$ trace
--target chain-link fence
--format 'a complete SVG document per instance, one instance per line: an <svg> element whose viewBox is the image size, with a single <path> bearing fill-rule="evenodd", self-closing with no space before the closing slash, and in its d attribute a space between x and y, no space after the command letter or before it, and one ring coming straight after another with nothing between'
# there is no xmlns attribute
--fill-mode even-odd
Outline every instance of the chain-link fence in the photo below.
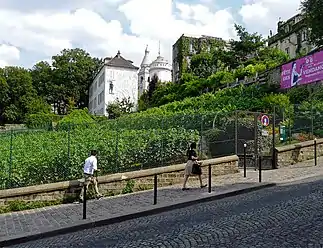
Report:
<svg viewBox="0 0 323 248"><path fill-rule="evenodd" d="M208 152L210 147L202 140L208 140L202 136L207 129L212 129L213 113L202 115L186 115L164 116L156 118L147 118L143 119L127 118L109 121L78 124L79 125L62 124L55 127L19 130L12 130L0 133L0 150L1 160L0 189L12 188L77 179L82 177L83 164L90 151L94 149L98 151L98 163L102 175L151 168L186 162L186 150L191 142L198 142L199 146L198 150L202 158L212 157L212 153Z"/></svg>
<svg viewBox="0 0 323 248"><path fill-rule="evenodd" d="M323 104L312 102L307 102L301 105L294 105L288 108L281 108L275 107L274 113L275 113L277 139L275 140L277 146L307 141L312 140L316 137L317 138L323 138Z"/></svg>
<svg viewBox="0 0 323 248"><path fill-rule="evenodd" d="M268 114L270 125L266 126L262 125L260 118L263 114L245 111L240 111L217 113L164 115L149 117L138 116L114 120L80 124L76 125L67 124L36 129L16 130L0 132L0 189L19 187L77 179L82 177L83 164L91 149L98 150L98 161L102 175L151 168L185 162L187 148L192 141L199 142L198 151L201 159L212 158L236 154L241 156L243 152L243 145L247 143L247 153L249 157L259 153L270 156L273 149L273 133L276 134L275 146L312 139L314 136L323 137L323 125L322 110L315 105L308 110L308 106L302 105L287 109L275 108L272 114ZM274 132L272 124L275 120L276 127Z"/></svg>

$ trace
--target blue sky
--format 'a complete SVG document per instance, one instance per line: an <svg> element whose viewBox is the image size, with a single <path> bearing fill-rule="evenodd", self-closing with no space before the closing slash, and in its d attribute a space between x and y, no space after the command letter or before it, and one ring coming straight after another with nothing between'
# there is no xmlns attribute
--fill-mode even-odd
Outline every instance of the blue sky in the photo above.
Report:
<svg viewBox="0 0 323 248"><path fill-rule="evenodd" d="M278 18L287 19L296 13L300 3L299 0L199 0L54 0L30 0L26 1L18 0L0 0L0 67L8 65L17 65L27 67L31 67L40 60L50 60L51 56L55 55L65 48L81 47L89 52L94 56L100 57L113 56L120 50L123 56L134 61L138 65L143 55L145 47L149 46L151 60L157 55L159 40L161 44L161 54L171 61L171 46L181 34L208 35L217 36L226 39L236 38L233 26L235 22L243 25L250 31L268 35L270 28L275 32Z"/></svg>

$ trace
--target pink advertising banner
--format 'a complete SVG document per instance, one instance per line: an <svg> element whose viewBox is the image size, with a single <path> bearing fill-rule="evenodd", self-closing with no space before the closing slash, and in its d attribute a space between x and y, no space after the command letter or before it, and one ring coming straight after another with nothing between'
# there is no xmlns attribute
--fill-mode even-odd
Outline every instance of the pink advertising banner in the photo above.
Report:
<svg viewBox="0 0 323 248"><path fill-rule="evenodd" d="M321 51L305 57L304 57L290 63L286 64L282 66L281 79L281 88L286 89L291 88L297 85L303 85L313 83L317 81L323 80L323 51Z"/></svg>

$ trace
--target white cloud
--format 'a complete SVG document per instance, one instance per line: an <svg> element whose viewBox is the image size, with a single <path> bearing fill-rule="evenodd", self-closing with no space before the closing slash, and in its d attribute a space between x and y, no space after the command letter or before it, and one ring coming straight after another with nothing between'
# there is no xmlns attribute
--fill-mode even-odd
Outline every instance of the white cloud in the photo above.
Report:
<svg viewBox="0 0 323 248"><path fill-rule="evenodd" d="M20 51L16 47L9 45L4 44L0 45L0 67L3 67L9 65L10 63L14 63L18 61L20 58Z"/></svg>
<svg viewBox="0 0 323 248"><path fill-rule="evenodd" d="M264 34L268 34L270 29L276 32L276 25L279 19L286 20L290 18L298 12L300 5L300 0L245 0L245 4L241 8L239 12L245 25L247 29L254 32L258 32Z"/></svg>
<svg viewBox="0 0 323 248"><path fill-rule="evenodd" d="M171 57L171 46L183 33L203 35L202 34L222 37L226 39L233 37L234 33L232 28L234 21L229 9L220 10L215 12L200 4L194 4L174 3L170 0L95 0L91 6L115 6L114 20L107 20L106 16L102 15L90 8L90 1L82 0L83 8L61 10L64 1L60 1L60 8L47 9L42 5L42 9L23 11L21 6L15 10L12 6L0 9L0 42L9 43L18 50L24 51L23 55L33 57L28 61L34 61L54 55L63 49L77 46L85 49L95 56L114 56L119 49L123 55L137 64L141 61L146 44L148 44L153 54L157 55L158 41L162 44L162 52L170 61ZM15 64L19 59L8 60L0 58L10 64ZM174 9L180 12L180 17L176 17ZM37 0L33 0L34 5Z"/></svg>

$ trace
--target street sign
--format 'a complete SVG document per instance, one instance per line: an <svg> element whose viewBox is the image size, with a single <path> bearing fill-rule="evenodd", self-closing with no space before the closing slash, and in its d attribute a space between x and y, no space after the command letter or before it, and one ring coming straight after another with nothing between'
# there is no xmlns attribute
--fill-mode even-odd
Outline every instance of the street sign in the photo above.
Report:
<svg viewBox="0 0 323 248"><path fill-rule="evenodd" d="M262 115L261 117L261 121L262 125L266 127L267 126L269 125L269 117L266 115Z"/></svg>

